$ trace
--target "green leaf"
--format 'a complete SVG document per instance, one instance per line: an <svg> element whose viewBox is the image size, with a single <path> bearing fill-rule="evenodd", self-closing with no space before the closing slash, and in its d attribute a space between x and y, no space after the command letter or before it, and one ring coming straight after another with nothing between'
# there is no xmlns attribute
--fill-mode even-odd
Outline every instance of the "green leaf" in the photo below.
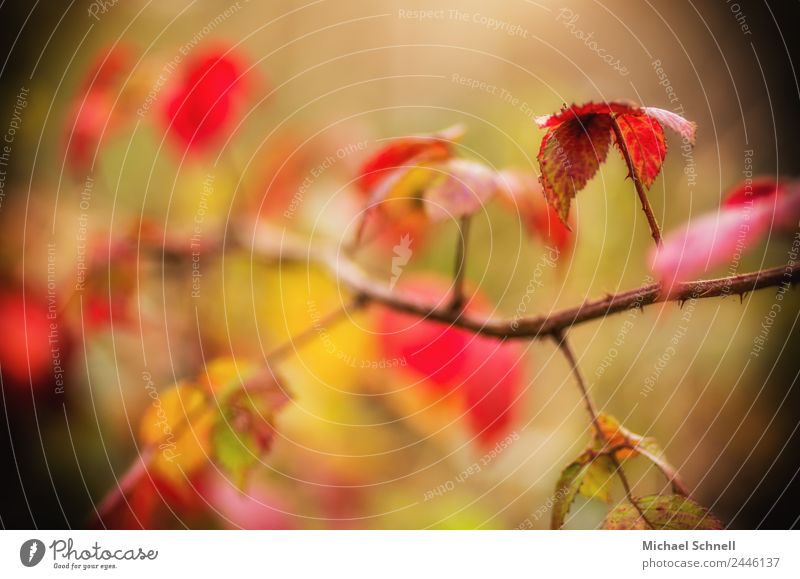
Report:
<svg viewBox="0 0 800 579"><path fill-rule="evenodd" d="M213 446L217 461L225 470L229 472L235 483L239 488L243 488L248 473L258 460L258 452L257 445L250 435L246 433L236 433L226 422L220 422L214 430L213 437Z"/></svg>
<svg viewBox="0 0 800 579"><path fill-rule="evenodd" d="M584 454L577 461L572 463L563 470L556 486L555 496L554 494L555 502L552 512L551 521L551 529L558 529L562 528L570 508L582 485L585 475L590 463L581 460L588 455Z"/></svg>
<svg viewBox="0 0 800 579"><path fill-rule="evenodd" d="M270 450L274 437L274 425L275 413L286 404L288 395L276 377L271 375L257 374L247 380L247 389L243 386L231 391L222 399L223 403L222 414L212 433L212 441L216 462L229 472L237 485L242 488L250 469Z"/></svg>
<svg viewBox="0 0 800 579"><path fill-rule="evenodd" d="M635 506L630 503L622 503L609 512L603 524L604 529L624 530L647 529L652 528L656 530L717 530L722 528L721 522L717 519L706 509L690 499L679 495L652 495L634 499L647 520L644 520Z"/></svg>
<svg viewBox="0 0 800 579"><path fill-rule="evenodd" d="M597 456L588 466L584 474L583 481L579 491L580 494L590 499L596 499L605 502L611 502L611 496L610 491L616 472L616 467L610 457L606 456Z"/></svg>

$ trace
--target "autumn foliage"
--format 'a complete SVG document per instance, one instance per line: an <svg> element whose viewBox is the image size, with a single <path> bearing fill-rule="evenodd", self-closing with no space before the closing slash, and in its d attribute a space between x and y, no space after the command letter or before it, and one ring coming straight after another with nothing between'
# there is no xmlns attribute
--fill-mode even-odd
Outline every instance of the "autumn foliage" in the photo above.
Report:
<svg viewBox="0 0 800 579"><path fill-rule="evenodd" d="M493 321L497 308L485 292L465 277L471 219L493 205L514 218L533 243L544 243L565 261L580 242L581 225L572 211L575 198L597 174L613 147L618 150L647 213L646 193L658 180L669 152L667 128L688 144L696 142L696 124L670 111L621 101L567 106L535 121L544 132L536 159L538 170L492 166L461 147L468 127L459 125L420 135L402 135L371 148L348 177L359 214L337 251L309 249L305 257L336 254L338 267L293 269L279 252L268 272L234 260L219 283L220 295L232 282L269 298L272 318L264 324L260 312L225 310L226 319L216 325L215 356L171 384L148 385L149 407L139 421L136 441L138 457L127 476L125 488L109 499L95 524L126 527L156 525L159 509L218 509L228 526L286 526L275 489L252 485L252 473L266 465L283 428L299 428L291 414L292 401L324 383L336 383L349 347L400 363L391 369L393 385L408 389L414 404L446 408L442 416L458 425L468 445L482 452L520 426L520 403L533 377L527 343L536 338L554 338L571 360L565 326L547 335L493 335L465 326L463 317ZM588 402L592 427L588 446L561 472L550 526L562 529L577 496L608 503L607 528L720 528L722 523L688 496L688 489L655 440L636 434ZM793 230L800 215L800 185L795 182L765 178L733 187L717 209L669 233L651 251L649 264L666 297L675 284L712 273L770 234ZM263 96L263 83L253 82L250 60L237 50L218 47L192 53L170 80L147 123L178 155L198 164L210 161L236 133L250 100ZM84 333L101 331L113 322L147 325L130 314L147 256L190 265L197 247L142 218L93 249L88 275ZM142 96L132 49L118 45L89 68L72 101L63 128L64 168L76 178L88 174L101 159L104 145L131 125L131 103ZM50 362L45 308L16 289L0 295L0 364L14 380L35 379ZM309 159L290 159L288 144L259 168L268 178L265 195L246 197L244 216L233 202L231 231L202 238L202 250L225 256L230 243L256 254L241 231L243 222L270 227L298 189ZM436 252L461 256L452 278L401 269L415 258L410 248L438 228L456 228L459 248L437 247ZM388 242L398 259L391 284L375 280L353 288L337 277L343 268L356 268L361 252L377 242ZM633 460L651 462L663 476L670 491L665 495L631 496L623 468ZM293 366L285 376L277 361L308 350L315 352L316 364ZM269 352L255 350L253 334L271 339ZM126 296L117 300L97 289L111 283ZM121 271L113 266L124 260L139 267ZM576 361L571 369L588 398ZM251 357L233 356L234 349L248 347ZM214 303L198 309L211 320ZM324 392L338 413L336 393ZM312 434L322 441L329 435L323 430ZM656 240L659 227L649 215ZM436 316L419 315L423 306Z"/></svg>

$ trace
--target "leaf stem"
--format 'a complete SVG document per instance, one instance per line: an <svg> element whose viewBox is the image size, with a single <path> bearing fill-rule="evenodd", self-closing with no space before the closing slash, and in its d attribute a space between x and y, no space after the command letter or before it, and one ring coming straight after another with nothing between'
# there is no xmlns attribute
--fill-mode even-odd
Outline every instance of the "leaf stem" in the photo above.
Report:
<svg viewBox="0 0 800 579"><path fill-rule="evenodd" d="M467 249L471 220L471 216L467 215L460 218L459 225L459 233L457 241L457 248L454 269L454 283L453 292L450 304L450 311L459 311L463 308L465 299L464 292L464 284L467 255Z"/></svg>
<svg viewBox="0 0 800 579"><path fill-rule="evenodd" d="M661 247L662 243L661 232L648 198L644 186L634 165L628 148L615 115L611 115L612 127L617 143L623 156L634 184L649 225L652 237L657 246Z"/></svg>
<svg viewBox="0 0 800 579"><path fill-rule="evenodd" d="M553 333L553 338L569 363L571 371L581 391L583 400L596 432L601 433L601 426L599 422L599 414L582 375L578 367L577 361L564 333L560 330Z"/></svg>
<svg viewBox="0 0 800 579"><path fill-rule="evenodd" d="M553 333L553 338L569 363L571 371L581 391L584 402L591 419L595 434L605 445L608 441L600 425L599 414L580 370L574 353L568 342L565 334L561 330ZM614 453L608 455L615 467L615 471L621 482L627 499L636 509L644 522L651 528L653 527L636 501L633 496L631 487L620 462Z"/></svg>

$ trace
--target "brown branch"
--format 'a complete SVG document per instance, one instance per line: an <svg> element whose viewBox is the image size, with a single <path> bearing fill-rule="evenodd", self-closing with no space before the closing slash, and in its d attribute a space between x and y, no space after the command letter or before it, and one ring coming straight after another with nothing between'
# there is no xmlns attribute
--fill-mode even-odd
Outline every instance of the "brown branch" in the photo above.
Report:
<svg viewBox="0 0 800 579"><path fill-rule="evenodd" d="M452 310L448 307L436 307L430 303L392 289L386 284L375 280L369 276L355 263L330 249L315 247L307 240L267 228L252 242L251 251L268 259L309 261L325 267L337 281L356 295L362 295L365 299L402 312L414 314L427 319L449 324L477 333L501 338L524 339L536 339L552 336L573 326L634 308L641 308L655 303L673 301L681 303L688 300L728 296L800 281L800 264L777 267L723 278L675 283L668 294L656 283L601 298L545 315L506 319L481 316L473 313Z"/></svg>
<svg viewBox="0 0 800 579"><path fill-rule="evenodd" d="M642 182L636 169L618 123L616 116L612 115L612 126L616 139L618 145L628 168L630 176L633 181L643 209L649 225L653 239L657 246L661 246L662 242L660 229L654 214Z"/></svg>
<svg viewBox="0 0 800 579"><path fill-rule="evenodd" d="M598 413L573 352L563 332L559 331L553 334L553 338L569 363L571 371L581 391L584 402L591 419L596 436L605 445L609 442L601 426ZM614 453L608 455L614 466L616 473L622 484L627 499L635 508L646 525L652 530L653 526L649 521L633 496L631 487L620 462Z"/></svg>

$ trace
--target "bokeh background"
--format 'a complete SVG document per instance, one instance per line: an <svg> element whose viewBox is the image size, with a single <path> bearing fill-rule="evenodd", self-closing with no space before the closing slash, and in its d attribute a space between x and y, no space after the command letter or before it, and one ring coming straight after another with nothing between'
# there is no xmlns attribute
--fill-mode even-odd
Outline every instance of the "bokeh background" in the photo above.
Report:
<svg viewBox="0 0 800 579"><path fill-rule="evenodd" d="M141 449L141 423L152 404L148 383L160 389L201 374L208 361L223 357L263 364L264 354L342 303L342 288L316 268L258 261L245 246L204 253L199 297L192 294L191 264L138 248L144 236L186 239L202 207L204 239L235 238L240 216L252 217L335 247L352 227L364 201L353 185L360 163L390 138L464 124L463 153L492 165L533 171L541 134L532 119L569 103L621 99L675 109L699 124L697 145L685 156L676 138L650 198L665 231L718 206L725 190L742 180L750 162L756 174L798 176L798 143L797 2L645 1L347 1L61 2L0 4L0 132L11 137L0 207L2 397L0 525L10 528L85 527L96 505L136 459ZM212 467L203 481L182 481L104 522L107 526L317 528L546 528L557 475L588 442L588 420L565 362L551 342L520 343L514 355L517 403L499 448L476 439L464 411L400 368L360 367L386 358L380 335L381 311L370 307L276 364L294 398L279 415L272 449L242 486ZM598 404L636 431L658 439L698 499L732 528L790 528L799 525L798 293L788 294L758 357L750 353L775 300L774 289L752 294L648 309L578 326L569 334ZM533 315L646 283L650 235L622 161L613 154L574 204L574 247L553 266L541 266L548 250L540 239L528 239L518 217L494 201L474 218L466 277L497 315L513 316L532 279L542 280L524 313ZM160 110L183 71L164 68L180 54L188 58L219 47L232 50L249 69L246 99L227 135L201 156L185 156L166 139ZM114 44L125 45L133 57L115 94L121 127L104 139L92 166L76 179L64 155L73 108L92 64ZM416 234L404 277L450 276L457 226L447 222ZM133 238L132 252L116 254L85 291L73 291L84 232L89 253L108 256L111 240ZM735 272L785 264L789 239L774 236L747 253ZM602 519L605 505L578 498L569 527L594 529ZM362 265L384 282L391 278L391 245L361 254ZM637 463L629 467L638 492L658 491L664 484L653 470ZM59 306L58 369L46 317L49 298ZM153 103L138 115L154 87Z"/></svg>

